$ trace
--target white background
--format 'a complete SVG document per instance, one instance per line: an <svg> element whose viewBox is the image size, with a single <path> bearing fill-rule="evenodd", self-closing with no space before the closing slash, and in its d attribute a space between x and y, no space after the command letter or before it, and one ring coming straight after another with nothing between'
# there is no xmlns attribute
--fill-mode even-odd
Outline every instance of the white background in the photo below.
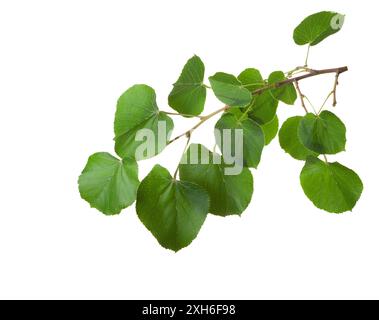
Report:
<svg viewBox="0 0 379 320"><path fill-rule="evenodd" d="M377 104L377 1L223 1L192 0L188 1L141 0L135 1L14 1L0 1L0 137L1 147L0 170L0 298L73 298L180 299L184 298L237 299L379 298L379 237L377 128L379 108ZM220 218L209 216L193 245L176 254L162 248L139 221L133 205L114 218L103 216L81 199L77 187L77 179L90 154L99 151L113 152L113 120L116 100L122 92L135 83L145 83L155 88L160 108L169 111L167 97L186 60L196 53L205 63L207 76L219 71L237 74L247 67L258 67L266 77L273 70L288 70L303 63L306 49L295 45L292 40L292 30L306 15L323 10L332 10L347 14L343 30L313 49L310 58L311 68L349 66L349 72L341 75L336 112L348 127L347 152L330 158L358 171L365 184L365 190L353 213L335 215L317 210L304 195L299 184L299 174L303 164L284 154L276 140L265 150L259 170L254 172L255 190L252 203L241 217ZM185 141L180 140L154 159L140 163L140 178L144 177L156 162L174 171ZM333 84L333 75L302 82L304 90L318 107ZM212 119L194 134L193 141L213 146L212 129L216 119ZM281 105L279 111L281 123L289 116L304 113L298 104L294 107ZM197 120L176 119L175 136L192 126ZM209 92L205 114L222 105Z"/></svg>

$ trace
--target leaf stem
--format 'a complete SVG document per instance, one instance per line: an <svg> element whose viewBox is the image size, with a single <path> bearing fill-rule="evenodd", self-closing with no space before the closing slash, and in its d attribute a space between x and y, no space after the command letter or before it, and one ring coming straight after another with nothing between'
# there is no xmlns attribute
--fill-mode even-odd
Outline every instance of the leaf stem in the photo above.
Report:
<svg viewBox="0 0 379 320"><path fill-rule="evenodd" d="M256 100L256 96L254 96L254 98L252 102L249 106L249 107L246 108L246 110L241 116L238 120L244 119L244 118L253 107L255 104Z"/></svg>
<svg viewBox="0 0 379 320"><path fill-rule="evenodd" d="M187 141L179 162L175 171L174 176L173 175L174 180L176 180L179 170L180 163L184 155L185 154L189 144L191 137L191 133L188 133L187 136Z"/></svg>
<svg viewBox="0 0 379 320"><path fill-rule="evenodd" d="M301 73L304 72L309 72L310 69L306 66L299 66L291 70L286 72L287 77L291 77L295 74Z"/></svg>
<svg viewBox="0 0 379 320"><path fill-rule="evenodd" d="M305 103L304 98L305 97L301 90L299 86L298 81L295 81L295 86L297 91L300 97L301 103L301 104L307 115L308 112L308 108L307 110Z"/></svg>
<svg viewBox="0 0 379 320"><path fill-rule="evenodd" d="M310 47L312 46L308 45L306 57L305 63L305 67L309 66L308 65L308 58L309 60Z"/></svg>
<svg viewBox="0 0 379 320"><path fill-rule="evenodd" d="M319 115L325 106L330 97L334 94L334 90L330 92L325 99L317 114Z"/></svg>
<svg viewBox="0 0 379 320"><path fill-rule="evenodd" d="M201 117L201 120L194 126L190 129L183 133L177 136L168 142L168 145L174 142L184 136L187 136L192 134L192 132L202 125L205 122L211 118L219 113L226 111L229 107L230 106L224 106L224 107L217 110L205 116Z"/></svg>
<svg viewBox="0 0 379 320"><path fill-rule="evenodd" d="M337 71L335 78L335 80L333 90L333 106L334 108L337 104L337 100L336 95L337 87L339 83L339 77L340 73L338 72Z"/></svg>
<svg viewBox="0 0 379 320"><path fill-rule="evenodd" d="M312 108L312 109L314 113L314 114L318 114L317 113L316 109L310 100L307 96L304 96L305 100L307 100L307 101Z"/></svg>

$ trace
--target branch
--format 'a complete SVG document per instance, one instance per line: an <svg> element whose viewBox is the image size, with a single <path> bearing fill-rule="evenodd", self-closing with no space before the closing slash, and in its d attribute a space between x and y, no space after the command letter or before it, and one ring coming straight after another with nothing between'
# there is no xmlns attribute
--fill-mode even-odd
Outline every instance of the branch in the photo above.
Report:
<svg viewBox="0 0 379 320"><path fill-rule="evenodd" d="M326 69L320 70L306 69L307 73L303 75L291 78L272 84L263 87L256 90L252 92L252 95L258 95L266 91L274 88L278 88L282 87L291 83L295 83L296 88L299 92L300 97L303 108L308 112L305 106L304 99L305 96L302 94L299 88L298 82L305 79L316 76L324 74L336 73L336 78L333 92L335 101L336 99L336 88L338 84L339 75L344 72L348 71L348 67L340 67L338 68ZM219 113L227 110L230 106L225 106L222 108L217 110L206 116L200 117L201 120L193 127L185 132L177 136L168 142L168 145L181 138L182 137L187 136L187 137L191 136L192 132L200 126L206 121Z"/></svg>
<svg viewBox="0 0 379 320"><path fill-rule="evenodd" d="M340 67L338 68L326 69L320 70L316 70L310 69L308 73L303 75L292 78L287 79L270 85L265 86L256 90L252 92L253 95L257 94L261 94L267 90L275 88L279 88L291 83L299 82L299 81L312 77L324 74L327 74L334 73L339 76L340 74L345 72L348 71L348 67ZM337 77L337 81L338 83L338 79Z"/></svg>

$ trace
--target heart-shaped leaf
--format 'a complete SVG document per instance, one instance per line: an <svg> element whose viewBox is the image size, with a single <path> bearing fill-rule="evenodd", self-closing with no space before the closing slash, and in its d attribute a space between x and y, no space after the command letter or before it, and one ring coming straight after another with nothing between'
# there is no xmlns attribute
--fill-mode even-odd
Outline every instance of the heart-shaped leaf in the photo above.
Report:
<svg viewBox="0 0 379 320"><path fill-rule="evenodd" d="M203 83L205 70L204 65L200 58L196 55L188 60L183 69L179 78L175 84L168 98L169 105L178 112L182 114L195 116L201 114L204 108L206 97L206 89Z"/></svg>
<svg viewBox="0 0 379 320"><path fill-rule="evenodd" d="M297 93L295 88L293 84L291 83L280 87L272 89L271 90L272 95L278 100L283 102L289 105L294 105L295 102L297 98ZM276 71L272 73L271 73L267 82L271 85L278 83L287 79L282 71Z"/></svg>
<svg viewBox="0 0 379 320"><path fill-rule="evenodd" d="M331 35L335 34L342 28L344 21L344 15L334 12L323 11L309 16L302 21L296 28L294 31L293 38L296 44L301 45L308 44L312 46L316 45Z"/></svg>
<svg viewBox="0 0 379 320"><path fill-rule="evenodd" d="M139 219L154 236L163 247L175 251L177 251L189 245L196 237L206 218L209 206L209 198L206 191L196 184L189 182L175 180L166 169L158 165L156 165L146 178L142 181L138 190L136 209Z"/></svg>
<svg viewBox="0 0 379 320"><path fill-rule="evenodd" d="M238 148L241 148L241 154L242 152L244 166L256 168L259 164L263 148L265 144L265 137L262 128L254 121L246 117L238 109L237 112L231 113L225 113L216 124L215 128L217 131L215 132L216 142L222 152L227 148L231 152L227 152L234 157L238 155ZM240 130L240 135L238 134L238 130ZM226 154L223 154L225 159Z"/></svg>
<svg viewBox="0 0 379 320"><path fill-rule="evenodd" d="M323 111L319 116L309 113L299 122L298 135L301 143L307 148L319 154L335 154L345 150L346 138L346 128L342 121L335 115L331 112L327 111Z"/></svg>
<svg viewBox="0 0 379 320"><path fill-rule="evenodd" d="M219 100L224 103L230 107L244 107L248 105L251 101L251 94L248 89L246 89L236 77L230 74L219 72L209 78L210 83L214 93Z"/></svg>
<svg viewBox="0 0 379 320"><path fill-rule="evenodd" d="M160 112L157 106L155 91L150 87L146 85L135 85L127 90L118 100L114 124L115 140L115 149L117 154L123 158L127 156L134 157L138 160L146 159L156 155L164 149L174 126L172 119L164 113Z"/></svg>
<svg viewBox="0 0 379 320"><path fill-rule="evenodd" d="M298 160L306 160L310 156L318 156L318 154L306 148L301 142L299 138L298 133L299 123L304 118L300 116L296 116L288 119L284 122L279 132L279 141L281 146L283 150L294 158Z"/></svg>
<svg viewBox="0 0 379 320"><path fill-rule="evenodd" d="M203 187L208 193L210 197L210 213L221 216L236 215L240 215L247 207L251 200L253 191L253 177L248 168L236 167L226 164L224 160L220 155L211 152L203 146L198 144L192 144L188 149L182 160L182 162L179 167L180 177L182 181L190 181Z"/></svg>
<svg viewBox="0 0 379 320"><path fill-rule="evenodd" d="M131 205L135 200L139 183L138 176L138 169L136 161L130 158L126 158L121 161L108 153L103 152L97 153L90 156L86 165L82 173L79 178L79 190L82 198L90 203L91 207L95 208L107 215L112 215L119 214L121 210Z"/></svg>
<svg viewBox="0 0 379 320"><path fill-rule="evenodd" d="M353 209L360 197L363 190L363 185L361 180L355 172L348 168L336 162L334 163L326 163L314 157L309 157L302 171L300 176L302 188L309 199L313 202L316 207L332 213L342 213Z"/></svg>

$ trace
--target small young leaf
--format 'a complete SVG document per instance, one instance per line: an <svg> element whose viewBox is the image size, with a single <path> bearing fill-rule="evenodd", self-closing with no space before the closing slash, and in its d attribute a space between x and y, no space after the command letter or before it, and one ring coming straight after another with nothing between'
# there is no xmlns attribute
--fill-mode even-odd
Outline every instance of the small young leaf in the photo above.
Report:
<svg viewBox="0 0 379 320"><path fill-rule="evenodd" d="M249 117L256 122L261 125L265 124L273 120L276 114L277 109L278 105L278 100L273 97L269 90L267 90L258 95L253 95L251 103L246 107L250 110ZM247 88L252 92L266 85L258 69L250 68L244 70L238 77L239 81Z"/></svg>
<svg viewBox="0 0 379 320"><path fill-rule="evenodd" d="M261 127L263 131L265 140L265 144L266 146L270 144L271 142L276 136L278 132L279 126L279 120L277 116L275 116L274 119L267 123L261 126Z"/></svg>
<svg viewBox="0 0 379 320"><path fill-rule="evenodd" d="M344 15L339 14L334 12L330 12L324 11L309 16L301 22L299 26L298 25L294 31L293 38L296 44L301 45L309 44L312 46L316 45L331 35L335 34L342 28L344 21Z"/></svg>
<svg viewBox="0 0 379 320"><path fill-rule="evenodd" d="M283 150L294 158L298 160L306 160L310 156L319 156L316 153L306 148L300 141L298 134L299 123L304 118L300 116L296 116L286 120L283 124L279 132L279 141L281 146Z"/></svg>
<svg viewBox="0 0 379 320"><path fill-rule="evenodd" d="M136 209L139 219L154 236L163 247L174 251L178 251L187 246L195 239L206 218L209 206L209 197L204 189L193 183L173 179L167 169L160 166L156 165L145 179L142 181L138 190Z"/></svg>
<svg viewBox="0 0 379 320"><path fill-rule="evenodd" d="M251 92L253 92L266 84L259 70L254 68L247 68L239 74L238 79L244 86L247 89Z"/></svg>
<svg viewBox="0 0 379 320"><path fill-rule="evenodd" d="M138 169L136 161L130 158L126 158L121 161L108 153L103 152L96 153L89 157L88 161L82 173L79 178L79 190L82 198L90 203L91 207L95 208L107 215L112 215L119 214L121 210L131 205L135 200L139 183L138 176Z"/></svg>
<svg viewBox="0 0 379 320"><path fill-rule="evenodd" d="M205 67L203 63L197 55L188 60L183 69L181 74L168 98L168 103L173 109L182 114L191 115L195 116L201 114L204 108L206 96L206 89L203 84Z"/></svg>
<svg viewBox="0 0 379 320"><path fill-rule="evenodd" d="M248 105L251 101L251 93L245 88L243 86L239 80L233 75L219 72L209 78L210 83L214 93L219 100L227 105L231 107L244 107Z"/></svg>
<svg viewBox="0 0 379 320"><path fill-rule="evenodd" d="M114 124L115 140L115 149L117 154L123 158L127 156L134 157L138 160L153 156L159 153L165 148L168 137L165 132L170 133L174 126L172 119L165 114L159 111L156 102L156 96L154 90L150 87L146 85L135 85L127 90L118 100ZM153 154L147 156L143 155L136 155L136 151L139 146L145 142L136 140L136 135L142 129L149 129L153 134L154 139ZM161 140L163 135L163 142Z"/></svg>
<svg viewBox="0 0 379 320"><path fill-rule="evenodd" d="M319 154L335 154L345 150L346 138L346 128L342 121L334 114L328 111L323 111L319 116L309 113L300 121L298 131L299 138L302 144L307 148Z"/></svg>
<svg viewBox="0 0 379 320"><path fill-rule="evenodd" d="M361 180L357 174L353 171L336 162L334 163L326 163L314 157L309 157L302 171L300 176L302 188L309 199L313 202L315 206L323 210L333 213L342 213L353 209L360 197L363 190L363 185Z"/></svg>
<svg viewBox="0 0 379 320"><path fill-rule="evenodd" d="M271 92L276 99L281 101L289 105L293 105L295 102L297 98L297 93L295 88L293 84L292 83L281 87L277 88L271 90ZM271 84L277 83L286 80L285 74L281 71L276 71L272 73L271 73L268 80L268 83Z"/></svg>
<svg viewBox="0 0 379 320"><path fill-rule="evenodd" d="M224 150L224 142L231 146L231 154L235 156L236 152L236 140L240 137L237 135L235 130L241 130L243 141L242 146L244 166L256 168L259 164L263 148L265 143L264 134L261 127L254 121L248 118L243 118L243 114L238 110L239 114L225 113L216 124L215 129L219 130L216 135L216 141L221 151ZM223 130L230 130L229 133Z"/></svg>
<svg viewBox="0 0 379 320"><path fill-rule="evenodd" d="M253 177L248 168L240 168L242 171L236 175L226 174L225 169L232 166L226 164L224 160L220 155L211 152L202 145L192 144L185 154L179 167L180 176L181 180L195 183L203 187L208 193L210 197L210 213L221 216L236 215L240 215L247 207L251 200L253 189Z"/></svg>

